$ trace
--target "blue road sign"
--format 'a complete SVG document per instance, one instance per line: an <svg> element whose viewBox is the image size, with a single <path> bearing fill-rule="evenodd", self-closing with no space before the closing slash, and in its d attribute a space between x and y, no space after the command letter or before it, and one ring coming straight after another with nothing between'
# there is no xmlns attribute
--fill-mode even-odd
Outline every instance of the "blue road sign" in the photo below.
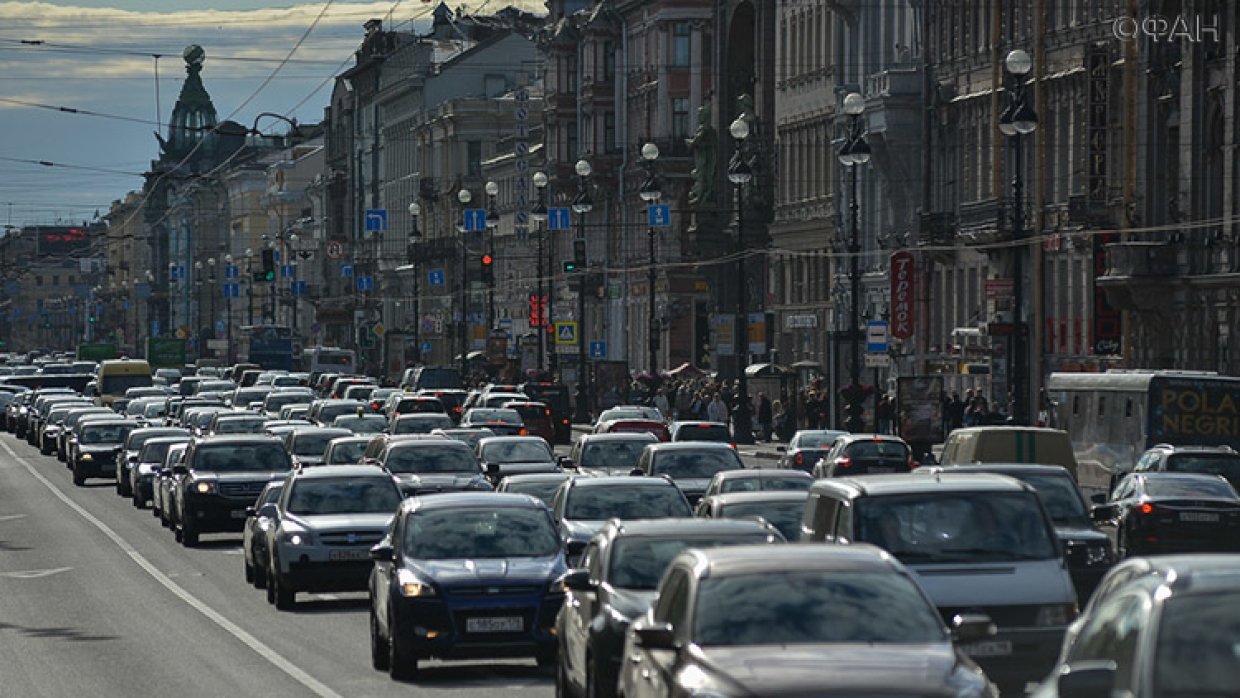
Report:
<svg viewBox="0 0 1240 698"><path fill-rule="evenodd" d="M227 298L235 298L239 297L239 283L225 283L223 286L223 295Z"/></svg>
<svg viewBox="0 0 1240 698"><path fill-rule="evenodd" d="M444 269L431 269L428 274L428 281L430 286L444 286L446 282L446 275Z"/></svg>
<svg viewBox="0 0 1240 698"><path fill-rule="evenodd" d="M290 282L290 290L293 296L304 296L306 292L307 281L303 280L294 280Z"/></svg>
<svg viewBox="0 0 1240 698"><path fill-rule="evenodd" d="M239 278L239 268L235 265L229 265L225 267L225 279L234 279Z"/></svg>
<svg viewBox="0 0 1240 698"><path fill-rule="evenodd" d="M340 275L342 278L346 277L350 277L354 275L354 271L352 263L343 263L339 265Z"/></svg>
<svg viewBox="0 0 1240 698"><path fill-rule="evenodd" d="M217 320L215 324L215 329L218 331L223 331L226 327L226 323L222 320Z"/></svg>
<svg viewBox="0 0 1240 698"><path fill-rule="evenodd" d="M888 351L888 322L881 320L872 320L867 322L866 331L866 349L867 353L884 353Z"/></svg>
<svg viewBox="0 0 1240 698"><path fill-rule="evenodd" d="M570 207L555 207L548 209L547 226L549 230L567 230L571 229Z"/></svg>
<svg viewBox="0 0 1240 698"><path fill-rule="evenodd" d="M652 204L648 206L648 227L670 227L670 204Z"/></svg>
<svg viewBox="0 0 1240 698"><path fill-rule="evenodd" d="M185 267L181 265L176 265L170 268L170 278L173 280L179 280L184 278L185 271Z"/></svg>
<svg viewBox="0 0 1240 698"><path fill-rule="evenodd" d="M365 232L385 232L388 228L388 214L386 209L367 209L365 212Z"/></svg>
<svg viewBox="0 0 1240 698"><path fill-rule="evenodd" d="M478 232L486 230L486 210L481 208L464 209L464 215L463 224L465 231L472 232Z"/></svg>
<svg viewBox="0 0 1240 698"><path fill-rule="evenodd" d="M606 359L606 341L592 341L589 345L589 354L591 359Z"/></svg>
<svg viewBox="0 0 1240 698"><path fill-rule="evenodd" d="M420 345L420 350L422 354L428 354L432 352L433 346L431 341L423 341Z"/></svg>
<svg viewBox="0 0 1240 698"><path fill-rule="evenodd" d="M373 278L370 276L357 276L357 289L360 291L371 291L374 287Z"/></svg>
<svg viewBox="0 0 1240 698"><path fill-rule="evenodd" d="M295 269L294 265L290 264L286 264L281 266L281 276L284 278L291 278L295 276Z"/></svg>

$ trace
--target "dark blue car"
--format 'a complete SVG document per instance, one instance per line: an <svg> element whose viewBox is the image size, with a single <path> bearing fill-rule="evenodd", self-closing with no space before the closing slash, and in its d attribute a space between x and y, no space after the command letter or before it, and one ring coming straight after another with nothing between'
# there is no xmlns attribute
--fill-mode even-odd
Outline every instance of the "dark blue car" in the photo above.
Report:
<svg viewBox="0 0 1240 698"><path fill-rule="evenodd" d="M415 679L419 660L430 658L457 659L534 657L543 668L556 662L555 623L565 595L559 580L567 570L560 539L547 506L529 495L481 492L477 493L449 493L410 498L403 503L386 537L371 550L375 563L370 579L372 663L376 669L388 671L394 679Z"/></svg>

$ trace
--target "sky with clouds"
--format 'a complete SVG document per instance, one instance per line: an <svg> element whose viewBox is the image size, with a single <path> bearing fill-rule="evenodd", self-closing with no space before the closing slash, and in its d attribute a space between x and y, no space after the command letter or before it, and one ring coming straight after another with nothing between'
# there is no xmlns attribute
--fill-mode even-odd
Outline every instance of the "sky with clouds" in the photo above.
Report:
<svg viewBox="0 0 1240 698"><path fill-rule="evenodd" d="M0 2L0 192L0 224L17 226L87 221L142 184L141 174L158 155L157 120L168 120L185 76L182 50L197 43L207 52L201 77L219 116L251 127L260 112L277 112L304 123L320 121L330 95L332 77L351 65L367 19L384 18L389 29L426 31L433 4L421 1L357 2L332 1L317 4L279 5L253 0L77 0L61 2ZM542 13L541 3L474 0L457 4L490 12L515 4ZM268 117L259 126L282 134L284 124Z"/></svg>

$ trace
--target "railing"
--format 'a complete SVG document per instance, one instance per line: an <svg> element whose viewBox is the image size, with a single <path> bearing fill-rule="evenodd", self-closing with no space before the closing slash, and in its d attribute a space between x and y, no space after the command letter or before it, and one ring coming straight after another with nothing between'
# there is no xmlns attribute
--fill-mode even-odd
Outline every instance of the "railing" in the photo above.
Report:
<svg viewBox="0 0 1240 698"><path fill-rule="evenodd" d="M1177 274L1176 250L1168 243L1158 242L1130 241L1109 244L1105 245L1106 263L1105 277L1161 277Z"/></svg>

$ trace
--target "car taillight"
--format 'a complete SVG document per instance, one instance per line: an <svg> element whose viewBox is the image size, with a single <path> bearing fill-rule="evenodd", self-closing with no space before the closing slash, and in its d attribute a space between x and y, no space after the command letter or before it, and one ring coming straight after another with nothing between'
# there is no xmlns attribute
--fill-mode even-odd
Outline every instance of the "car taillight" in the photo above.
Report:
<svg viewBox="0 0 1240 698"><path fill-rule="evenodd" d="M1156 507L1152 504L1147 502L1142 504L1139 508L1140 513L1147 515L1150 515L1156 513Z"/></svg>
<svg viewBox="0 0 1240 698"><path fill-rule="evenodd" d="M920 465L918 461L914 459L911 453L910 453L907 459L907 463L910 470L912 470L916 468Z"/></svg>
<svg viewBox="0 0 1240 698"><path fill-rule="evenodd" d="M563 419L562 422L564 425L568 425L570 423L569 420L570 419Z"/></svg>
<svg viewBox="0 0 1240 698"><path fill-rule="evenodd" d="M847 469L851 467L851 457L842 457L836 459L835 464L840 468Z"/></svg>
<svg viewBox="0 0 1240 698"><path fill-rule="evenodd" d="M518 430L518 435L524 436L529 434L529 432L527 428L523 427Z"/></svg>
<svg viewBox="0 0 1240 698"><path fill-rule="evenodd" d="M737 447L737 444L733 442L729 444L732 449L733 447L734 451Z"/></svg>
<svg viewBox="0 0 1240 698"><path fill-rule="evenodd" d="M794 463L798 466L802 466L804 461L802 452L798 452L795 457Z"/></svg>

